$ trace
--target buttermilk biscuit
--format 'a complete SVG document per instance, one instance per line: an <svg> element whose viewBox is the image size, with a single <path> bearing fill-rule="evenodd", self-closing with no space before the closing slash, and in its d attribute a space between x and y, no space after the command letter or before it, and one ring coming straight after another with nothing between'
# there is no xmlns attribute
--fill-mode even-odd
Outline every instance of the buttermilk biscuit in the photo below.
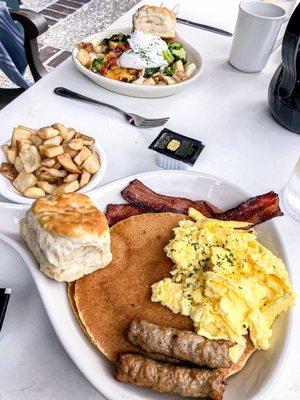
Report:
<svg viewBox="0 0 300 400"><path fill-rule="evenodd" d="M49 277L59 281L65 281L70 282L106 266L111 262L112 257L110 249L110 235L107 221L103 213L98 210L89 197L78 193L71 193L54 196L46 199L38 199L26 213L24 218L20 222L20 234L32 252L39 264L42 272Z"/></svg>
<svg viewBox="0 0 300 400"><path fill-rule="evenodd" d="M164 7L161 7L145 5L140 7L137 12L133 16L133 24L134 28L141 31L145 33L149 33L167 39L171 39L175 38L176 22L176 16L173 12L168 9Z"/></svg>

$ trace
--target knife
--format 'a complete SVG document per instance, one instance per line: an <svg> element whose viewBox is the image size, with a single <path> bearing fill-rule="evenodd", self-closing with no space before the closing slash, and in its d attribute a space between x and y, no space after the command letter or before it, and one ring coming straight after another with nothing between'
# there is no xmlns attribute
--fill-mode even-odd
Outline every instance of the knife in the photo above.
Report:
<svg viewBox="0 0 300 400"><path fill-rule="evenodd" d="M9 288L0 288L0 332L1 330L4 319L8 303L11 292L11 289Z"/></svg>
<svg viewBox="0 0 300 400"><path fill-rule="evenodd" d="M233 36L232 33L226 31L218 28L194 22L184 19L177 17L177 22L182 24L194 27L212 32L222 35L231 37Z"/></svg>

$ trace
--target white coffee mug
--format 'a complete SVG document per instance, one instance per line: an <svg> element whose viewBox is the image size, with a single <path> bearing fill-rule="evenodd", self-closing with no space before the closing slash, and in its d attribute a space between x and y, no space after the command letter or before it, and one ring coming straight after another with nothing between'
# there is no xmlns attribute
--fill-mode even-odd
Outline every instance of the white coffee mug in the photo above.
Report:
<svg viewBox="0 0 300 400"><path fill-rule="evenodd" d="M274 47L275 42L280 28L286 17L286 11L279 6L272 3L251 0L241 1L239 8L239 13L235 29L230 55L229 61L232 66L241 71L249 73L259 72L264 68Z"/></svg>

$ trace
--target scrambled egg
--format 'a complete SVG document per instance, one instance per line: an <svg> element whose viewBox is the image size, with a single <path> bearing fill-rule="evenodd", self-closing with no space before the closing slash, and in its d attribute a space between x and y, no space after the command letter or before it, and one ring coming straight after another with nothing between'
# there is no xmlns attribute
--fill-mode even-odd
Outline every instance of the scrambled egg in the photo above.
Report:
<svg viewBox="0 0 300 400"><path fill-rule="evenodd" d="M134 76L131 74L129 72L127 68L117 67L112 67L110 71L109 69L106 74L106 78L107 77L114 80L122 80L127 82L131 82L134 80Z"/></svg>
<svg viewBox="0 0 300 400"><path fill-rule="evenodd" d="M246 342L245 337L249 331L250 337L256 349L269 349L273 322L278 315L288 309L294 302L295 298L284 263L256 240L256 231L242 229L250 225L244 222L226 221L205 218L202 214L194 209L189 209L189 216L195 221L185 220L180 222L179 227L174 229L175 238L169 242L165 249L167 256L171 258L175 265L171 273L172 277L164 279L152 285L152 301L159 302L173 311L188 316L193 320L196 332L210 339L226 339L237 344L231 348L231 358L236 362L244 350Z"/></svg>

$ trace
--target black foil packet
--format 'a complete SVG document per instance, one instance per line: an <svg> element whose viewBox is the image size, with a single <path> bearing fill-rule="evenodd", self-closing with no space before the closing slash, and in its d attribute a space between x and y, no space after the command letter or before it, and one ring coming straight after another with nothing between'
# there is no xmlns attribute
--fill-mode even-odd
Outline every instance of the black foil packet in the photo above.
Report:
<svg viewBox="0 0 300 400"><path fill-rule="evenodd" d="M164 128L160 133L156 139L150 144L149 148L161 154L165 155L193 166L205 146L202 142L195 139L184 136L168 129Z"/></svg>
<svg viewBox="0 0 300 400"><path fill-rule="evenodd" d="M0 331L1 331L7 307L11 292L11 289L7 288L0 288Z"/></svg>

